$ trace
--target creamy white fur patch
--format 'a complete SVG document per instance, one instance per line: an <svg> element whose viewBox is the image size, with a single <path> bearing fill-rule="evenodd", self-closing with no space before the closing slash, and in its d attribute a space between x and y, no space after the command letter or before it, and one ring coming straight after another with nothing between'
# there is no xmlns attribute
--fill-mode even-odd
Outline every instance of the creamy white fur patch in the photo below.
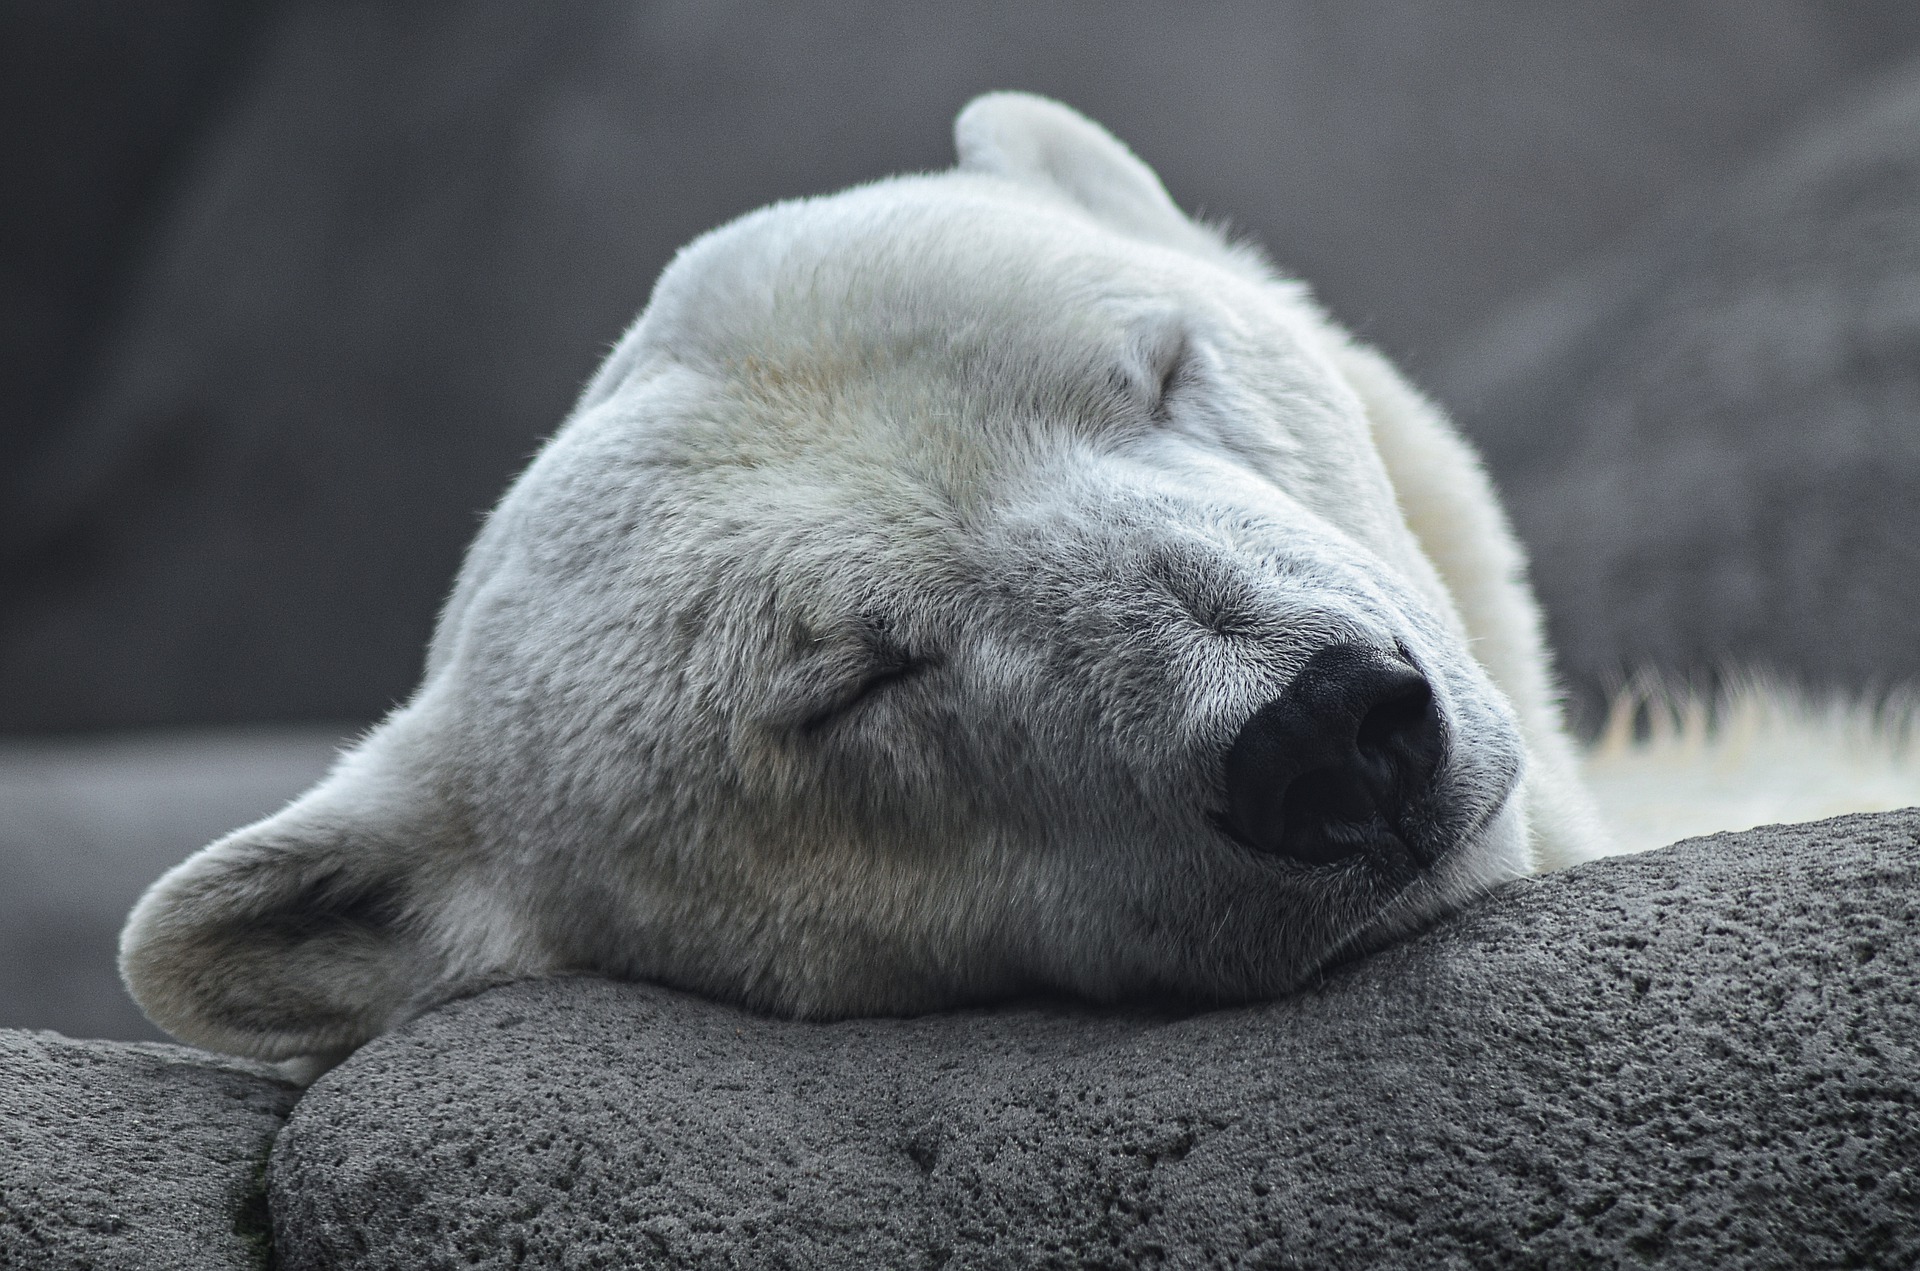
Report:
<svg viewBox="0 0 1920 1271"><path fill-rule="evenodd" d="M1920 805L1920 705L1910 696L1891 696L1877 702L1807 693L1762 676L1735 677L1716 701L1649 682L1625 690L1614 699L1605 730L1583 757L1583 773L1623 852L1644 850L1703 834Z"/></svg>

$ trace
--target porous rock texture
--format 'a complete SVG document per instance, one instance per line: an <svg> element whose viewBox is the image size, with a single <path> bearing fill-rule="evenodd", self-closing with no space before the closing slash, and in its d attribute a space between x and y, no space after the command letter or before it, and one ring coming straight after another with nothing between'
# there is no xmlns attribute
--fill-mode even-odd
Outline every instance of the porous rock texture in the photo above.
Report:
<svg viewBox="0 0 1920 1271"><path fill-rule="evenodd" d="M1735 180L1676 209L1623 246L1492 320L1432 380L1485 453L1527 548L1559 661L1592 723L1608 688L1641 669L1708 688L1723 669L1757 667L1805 685L1856 692L1920 681L1920 142L1920 60L1857 88L1806 120Z"/></svg>
<svg viewBox="0 0 1920 1271"><path fill-rule="evenodd" d="M71 1040L53 1032L0 1031L0 1266L15 1271L211 1271L269 1266L272 1246L265 1195L265 1169L269 1150L299 1092L265 1067L172 1045Z"/></svg>
<svg viewBox="0 0 1920 1271"><path fill-rule="evenodd" d="M1329 974L1318 987L1273 1004L1179 1016L1046 1005L823 1025L763 1019L662 989L579 978L511 985L452 1004L370 1045L311 1088L276 1146L269 1184L281 1267L509 1267L1441 1266L1912 1267L1920 1253L1920 810L1715 837L1514 884L1431 932Z"/></svg>

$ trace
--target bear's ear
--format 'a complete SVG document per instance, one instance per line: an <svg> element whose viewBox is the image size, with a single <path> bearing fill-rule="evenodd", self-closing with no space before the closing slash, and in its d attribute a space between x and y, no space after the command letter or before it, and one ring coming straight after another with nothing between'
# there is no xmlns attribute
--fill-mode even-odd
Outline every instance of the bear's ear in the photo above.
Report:
<svg viewBox="0 0 1920 1271"><path fill-rule="evenodd" d="M1122 143L1098 125L1060 102L1027 93L995 92L974 99L959 113L954 126L955 144L961 171L992 174L1057 193L1078 205L1105 224L1124 233L1169 246L1218 252L1222 244L1211 232L1182 214L1155 173Z"/></svg>
<svg viewBox="0 0 1920 1271"><path fill-rule="evenodd" d="M347 756L328 779L278 814L229 835L197 853L156 881L132 911L121 938L120 967L130 992L154 1023L187 1043L265 1059L342 1054L386 1028L400 1011L442 977L423 934L413 868L425 845L408 841L408 828L424 822L410 792L372 770L363 754Z"/></svg>

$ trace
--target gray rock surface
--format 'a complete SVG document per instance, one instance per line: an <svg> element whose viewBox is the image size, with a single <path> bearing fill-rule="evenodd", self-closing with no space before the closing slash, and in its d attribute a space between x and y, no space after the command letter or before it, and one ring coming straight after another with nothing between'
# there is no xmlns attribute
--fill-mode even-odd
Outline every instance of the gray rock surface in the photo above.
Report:
<svg viewBox="0 0 1920 1271"><path fill-rule="evenodd" d="M1128 138L1188 204L1231 219L1317 287L1341 317L1417 367L1474 319L1623 232L1687 184L1732 167L1815 99L1920 38L1920 9L1879 0L1838 8L1811 0L1623 0L1609 4L1239 1L1202 6L967 0L927 7L844 0L786 7L587 0L562 7L484 0L428 5L292 0L267 10L258 49L121 284L117 314L67 418L31 430L43 442L0 471L0 732L277 719L371 719L413 686L425 637L477 517L558 420L606 347L640 307L669 253L696 234L767 201L949 161L952 113L974 92L1017 86L1062 96Z"/></svg>
<svg viewBox="0 0 1920 1271"><path fill-rule="evenodd" d="M820 1025L765 1020L660 989L581 978L507 986L451 1005L369 1046L310 1089L275 1148L269 1186L282 1268L513 1266L577 1267L1428 1266L1913 1267L1920 1247L1920 810L1711 838L1516 884L1426 935L1329 974L1318 989L1269 1005L1186 1016L1095 1012L1059 1005Z"/></svg>
<svg viewBox="0 0 1920 1271"><path fill-rule="evenodd" d="M0 1266L13 1271L207 1271L265 1267L272 1250L263 1182L268 1151L299 1091L265 1068L172 1045L74 1041L50 1032L0 1031Z"/></svg>
<svg viewBox="0 0 1920 1271"><path fill-rule="evenodd" d="M1813 686L1866 692L1920 679L1920 61L1810 119L1741 179L1682 208L1620 250L1491 323L1433 383L1483 448L1534 560L1534 580L1549 617L1550 637L1591 721L1606 690L1641 667L1707 687L1722 668L1760 667Z"/></svg>

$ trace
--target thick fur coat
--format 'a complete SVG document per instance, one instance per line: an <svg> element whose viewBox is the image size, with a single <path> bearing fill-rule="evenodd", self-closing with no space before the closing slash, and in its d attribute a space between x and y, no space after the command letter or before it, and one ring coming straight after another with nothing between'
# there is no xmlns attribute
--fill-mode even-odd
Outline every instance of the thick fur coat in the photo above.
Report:
<svg viewBox="0 0 1920 1271"><path fill-rule="evenodd" d="M210 846L159 880L133 913L122 941L126 981L153 1019L186 1041L267 1058L339 1053L472 983L578 969L660 981L775 1012L813 1017L916 1011L1028 992L1227 1001L1289 991L1334 959L1397 934L1514 876L1605 852L1559 713L1522 558L1478 461L1435 409L1248 249L1185 216L1125 146L1058 103L1004 93L976 100L957 120L958 167L760 210L686 247L561 429L488 519L445 609L420 690L289 808Z"/></svg>

